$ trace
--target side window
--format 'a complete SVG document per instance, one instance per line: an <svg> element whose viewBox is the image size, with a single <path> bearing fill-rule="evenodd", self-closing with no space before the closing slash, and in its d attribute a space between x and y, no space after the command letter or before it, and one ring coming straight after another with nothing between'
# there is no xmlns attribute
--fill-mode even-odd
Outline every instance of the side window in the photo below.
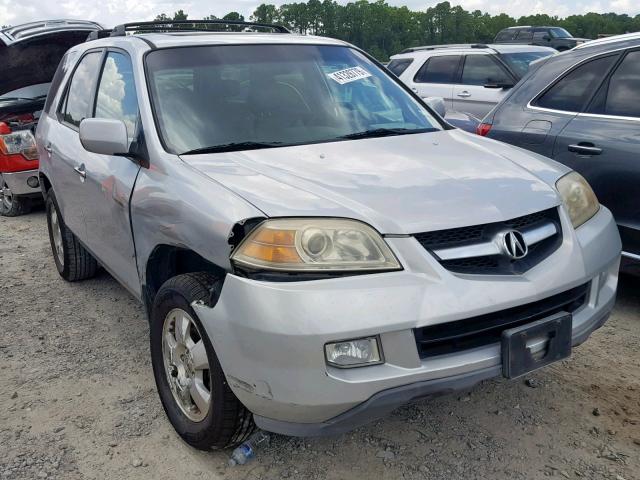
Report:
<svg viewBox="0 0 640 480"><path fill-rule="evenodd" d="M550 38L549 34L548 34L547 30L536 30L533 35L533 41L536 42L543 42L547 41L546 38Z"/></svg>
<svg viewBox="0 0 640 480"><path fill-rule="evenodd" d="M636 117L640 118L640 51L635 51L628 54L611 76L607 85L603 86L602 91L588 112L592 113L620 116Z"/></svg>
<svg viewBox="0 0 640 480"><path fill-rule="evenodd" d="M411 64L414 60L411 58L405 58L399 59L391 60L387 66L387 69L395 75L399 77Z"/></svg>
<svg viewBox="0 0 640 480"><path fill-rule="evenodd" d="M97 93L95 118L103 118L121 120L125 123L129 139L134 139L138 117L138 104L131 61L125 54L114 52L109 52L106 58Z"/></svg>
<svg viewBox="0 0 640 480"><path fill-rule="evenodd" d="M414 82L419 83L455 83L455 76L461 57L458 55L446 55L444 56L436 56L429 58L425 64L420 69L417 73L414 79Z"/></svg>
<svg viewBox="0 0 640 480"><path fill-rule="evenodd" d="M63 121L73 126L78 127L82 119L86 118L91 116L93 92L102 54L101 52L93 52L84 56L74 73L72 77L62 111Z"/></svg>
<svg viewBox="0 0 640 480"><path fill-rule="evenodd" d="M467 55L465 61L462 76L461 83L467 85L481 85L492 84L511 83L512 81L504 70L492 59L490 55L485 55L480 54L476 55Z"/></svg>
<svg viewBox="0 0 640 480"><path fill-rule="evenodd" d="M557 82L533 103L540 107L571 112L580 112L595 90L599 85L618 56L613 54L612 56L602 57L583 64L572 71Z"/></svg>
<svg viewBox="0 0 640 480"><path fill-rule="evenodd" d="M524 28L520 30L519 31L517 37L518 42L519 41L531 41L533 36L532 30L528 28Z"/></svg>
<svg viewBox="0 0 640 480"><path fill-rule="evenodd" d="M503 30L497 35L496 40L497 41L501 42L513 40L515 36L515 31L513 30Z"/></svg>

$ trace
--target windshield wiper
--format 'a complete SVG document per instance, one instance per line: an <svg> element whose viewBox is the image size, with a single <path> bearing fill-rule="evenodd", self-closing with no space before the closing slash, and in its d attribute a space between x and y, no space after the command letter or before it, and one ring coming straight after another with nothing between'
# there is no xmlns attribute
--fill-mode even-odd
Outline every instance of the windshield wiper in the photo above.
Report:
<svg viewBox="0 0 640 480"><path fill-rule="evenodd" d="M199 148L180 153L180 155L189 155L213 153L260 149L277 147L283 145L282 142L239 142L235 143L231 143L214 146Z"/></svg>
<svg viewBox="0 0 640 480"><path fill-rule="evenodd" d="M345 135L340 137L342 139L359 139L401 135L417 133L421 133L437 131L437 129L433 128L410 129L402 128L379 128Z"/></svg>

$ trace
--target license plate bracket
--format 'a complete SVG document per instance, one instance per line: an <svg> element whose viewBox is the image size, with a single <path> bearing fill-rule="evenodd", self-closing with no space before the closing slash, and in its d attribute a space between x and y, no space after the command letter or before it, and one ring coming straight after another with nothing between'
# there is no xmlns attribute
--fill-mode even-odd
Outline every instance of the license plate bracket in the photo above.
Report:
<svg viewBox="0 0 640 480"><path fill-rule="evenodd" d="M502 348L502 363L503 375L508 378L515 378L570 356L572 344L572 314L565 312L561 312L529 324L513 328L503 331L501 340Z"/></svg>

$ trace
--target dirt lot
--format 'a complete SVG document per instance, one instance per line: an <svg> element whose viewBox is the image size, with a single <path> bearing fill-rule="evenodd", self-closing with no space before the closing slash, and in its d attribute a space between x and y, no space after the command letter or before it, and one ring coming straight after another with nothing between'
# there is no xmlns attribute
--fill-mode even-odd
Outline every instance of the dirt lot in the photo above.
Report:
<svg viewBox="0 0 640 480"><path fill-rule="evenodd" d="M226 452L203 453L190 448L177 437L166 419L155 391L148 352L148 327L142 308L107 273L85 283L67 284L57 275L50 253L44 214L40 211L18 219L0 218L0 460L0 479L52 478L69 479L264 479L287 478L322 479L470 479L573 478L640 479L640 278L622 278L618 304L611 320L584 345L576 349L572 359L530 376L529 381L488 381L469 392L404 407L385 420L337 438L296 439L277 436L251 465L228 469Z"/></svg>

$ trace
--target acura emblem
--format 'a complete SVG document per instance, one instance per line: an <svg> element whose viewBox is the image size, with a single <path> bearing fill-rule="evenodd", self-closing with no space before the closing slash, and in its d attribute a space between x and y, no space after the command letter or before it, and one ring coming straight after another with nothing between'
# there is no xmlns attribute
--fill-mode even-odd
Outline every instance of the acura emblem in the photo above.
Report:
<svg viewBox="0 0 640 480"><path fill-rule="evenodd" d="M503 240L503 248L506 255L515 260L520 259L526 256L528 252L528 247L522 233L516 230L511 230L504 233Z"/></svg>

